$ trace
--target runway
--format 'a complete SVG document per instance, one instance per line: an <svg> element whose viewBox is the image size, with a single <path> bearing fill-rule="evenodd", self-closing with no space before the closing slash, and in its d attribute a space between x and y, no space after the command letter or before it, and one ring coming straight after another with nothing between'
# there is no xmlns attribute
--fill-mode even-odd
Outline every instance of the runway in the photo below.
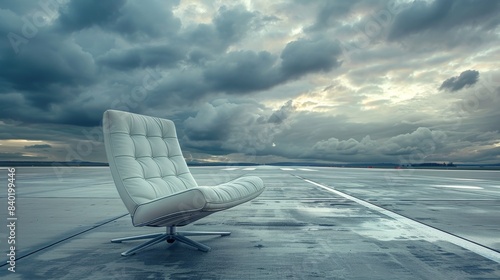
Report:
<svg viewBox="0 0 500 280"><path fill-rule="evenodd" d="M138 243L132 242L117 244L108 242L113 238L162 231L154 228L134 228L116 191L108 167L16 168L16 272L9 272L7 260L9 231L6 225L0 232L0 244L3 255L0 276L12 279L300 279L500 279L500 171L323 168L302 166L222 166L218 167L191 167L192 172L199 185L214 185L246 174L260 176L266 184L265 192L253 201L207 217L187 226L187 230L217 230L232 231L228 237L201 237L195 238L213 248L211 252L204 253L182 244L159 244L130 257L123 257L119 254ZM7 169L0 169L0 179L5 189L0 194L0 218L8 225Z"/></svg>

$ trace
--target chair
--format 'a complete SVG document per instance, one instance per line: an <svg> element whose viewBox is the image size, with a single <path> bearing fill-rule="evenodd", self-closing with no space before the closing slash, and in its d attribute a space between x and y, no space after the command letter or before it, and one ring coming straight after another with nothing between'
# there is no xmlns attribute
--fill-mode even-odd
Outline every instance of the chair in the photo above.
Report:
<svg viewBox="0 0 500 280"><path fill-rule="evenodd" d="M211 248L185 236L212 235L228 236L231 232L199 232L177 231L177 227L185 226L199 219L219 211L225 210L253 199L260 195L265 189L262 179L254 176L241 177L229 182L210 187L206 186L198 186L189 169L182 154L177 137L174 123L169 120L146 116L115 110L109 110L104 113L103 120L103 130L106 153L113 179L119 194L131 217L133 226L166 227L166 231L162 233L151 234L114 239L110 242L119 243L123 241L150 239L146 242L122 253L122 256L132 255L159 242L166 241L170 243L177 241L184 243L203 251L208 252Z"/></svg>

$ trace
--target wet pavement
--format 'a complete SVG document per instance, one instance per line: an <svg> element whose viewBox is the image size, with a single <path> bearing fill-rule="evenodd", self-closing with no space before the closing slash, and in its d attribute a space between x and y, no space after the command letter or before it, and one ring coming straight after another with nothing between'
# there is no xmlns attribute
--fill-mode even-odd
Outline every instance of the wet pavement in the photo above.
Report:
<svg viewBox="0 0 500 280"><path fill-rule="evenodd" d="M258 166L252 167L195 167L190 169L199 185L214 185L246 174L261 176L267 187L262 195L248 203L209 216L183 228L187 230L218 231L231 231L232 235L224 237L192 237L213 248L207 254L183 244L158 244L132 256L123 257L119 254L142 241L111 243L109 239L162 231L162 228L134 228L123 204L120 200L107 167L16 168L15 273L8 270L9 236L13 235L5 225L0 232L1 265L0 274L1 279L500 279L500 171L411 170ZM4 191L0 193L0 219L9 226L7 184L7 170L2 168L0 176Z"/></svg>

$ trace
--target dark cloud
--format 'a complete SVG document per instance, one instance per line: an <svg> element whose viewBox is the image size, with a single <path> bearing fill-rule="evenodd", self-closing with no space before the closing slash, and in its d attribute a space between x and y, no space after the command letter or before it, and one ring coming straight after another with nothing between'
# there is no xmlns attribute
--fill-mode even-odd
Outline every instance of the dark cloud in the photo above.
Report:
<svg viewBox="0 0 500 280"><path fill-rule="evenodd" d="M117 32L126 38L141 41L151 39L158 39L163 40L167 37L175 36L178 32L181 26L181 22L179 18L175 17L171 10L180 2L177 0L150 0L146 6L144 2L130 1L128 0L121 11L121 15L113 22L107 26L111 30Z"/></svg>
<svg viewBox="0 0 500 280"><path fill-rule="evenodd" d="M185 122L185 132L188 139L196 141L209 141L216 140L225 141L228 136L228 132L231 126L230 123L238 119L238 115L247 113L243 110L238 106L234 104L225 103L218 106L207 103L200 108L195 117L189 117Z"/></svg>
<svg viewBox="0 0 500 280"><path fill-rule="evenodd" d="M222 53L232 44L237 42L246 37L249 32L259 30L268 19L256 12L251 12L241 5L237 5L234 7L228 7L224 6L220 7L210 23L202 23L194 25L188 25L184 31L179 33L175 43L181 44L186 49L190 49L191 56L195 61L199 61L205 57L210 58L214 55Z"/></svg>
<svg viewBox="0 0 500 280"><path fill-rule="evenodd" d="M38 144L36 145L32 145L24 146L24 149L48 149L52 148L52 146L48 144Z"/></svg>
<svg viewBox="0 0 500 280"><path fill-rule="evenodd" d="M126 2L125 0L111 0L107 1L91 0L74 0L71 1L60 9L60 13L59 20L62 28L68 31L76 31L94 26L93 25L104 26L113 22L119 17L119 10L123 7Z"/></svg>
<svg viewBox="0 0 500 280"><path fill-rule="evenodd" d="M445 80L441 85L439 89L441 90L456 91L457 91L467 86L471 86L478 82L479 76L479 72L474 70L467 70L462 72L459 76L452 77Z"/></svg>
<svg viewBox="0 0 500 280"><path fill-rule="evenodd" d="M288 43L283 50L279 60L277 56L265 51L258 52L250 51L233 51L218 55L214 53L210 56L201 55L204 63L188 64L180 71L172 71L161 83L157 90L152 93L148 102L149 106L162 105L167 99L169 104L190 103L196 100L201 100L210 94L225 93L231 95L248 95L262 90L266 90L310 74L321 72L326 72L341 65L337 58L341 50L334 42L323 39L314 40L306 39L301 39Z"/></svg>
<svg viewBox="0 0 500 280"><path fill-rule="evenodd" d="M103 1L95 0L88 1L82 0L72 0L66 5L61 6L59 19L59 28L63 30L71 32L97 26L103 30L118 33L129 39L136 40L149 39L167 35L175 34L179 29L181 25L180 20L174 17L171 10L173 6L177 5L179 1L160 1L152 0L146 5L134 1L118 0Z"/></svg>
<svg viewBox="0 0 500 280"><path fill-rule="evenodd" d="M456 1L450 0L435 0L431 2L423 1L414 1L406 8L397 14L390 28L388 36L388 40L394 40L422 32L440 30L444 31L469 25L477 25L481 24L484 29L491 29L495 27L499 21L497 16L500 10L500 2L496 1L482 0Z"/></svg>
<svg viewBox="0 0 500 280"><path fill-rule="evenodd" d="M93 83L96 78L96 69L92 56L82 51L80 47L70 40L64 39L56 35L46 33L41 30L39 36L31 40L22 50L18 55L7 55L2 58L2 66L0 69L0 84L3 87L2 94L11 93L22 94L22 99L30 105L37 108L49 108L51 104L63 102L78 96L78 88ZM0 50L3 53L11 53L13 50L8 48Z"/></svg>
<svg viewBox="0 0 500 280"><path fill-rule="evenodd" d="M274 65L277 58L268 52L261 52L257 53L250 51L240 51L238 52L231 52L217 60L207 64L204 73L204 78L211 89L217 91L223 91L229 93L254 91L256 90L269 88L276 85L282 80Z"/></svg>
<svg viewBox="0 0 500 280"><path fill-rule="evenodd" d="M248 11L244 6L239 5L233 8L228 8L225 6L219 8L217 16L214 18L213 23L218 34L221 39L225 41L234 42L238 41L243 38L244 38L248 31L256 25L252 24L254 19L256 19L257 15L256 13Z"/></svg>
<svg viewBox="0 0 500 280"><path fill-rule="evenodd" d="M0 1L0 9L9 10L17 14L22 14L27 12L33 9L33 4L26 1L8 0L3 0L5 1Z"/></svg>
<svg viewBox="0 0 500 280"><path fill-rule="evenodd" d="M287 120L291 114L295 112L296 108L293 104L293 100L289 100L278 110L276 111L269 117L268 122L278 124L280 124Z"/></svg>
<svg viewBox="0 0 500 280"><path fill-rule="evenodd" d="M82 84L92 79L95 72L93 57L89 54L81 50L80 46L76 44L69 38L61 36L52 32L48 29L36 28L35 26L32 32L33 39L24 38L23 25L21 24L10 32L25 39L20 45L12 44L0 45L2 56L2 68L0 68L0 80L4 80L5 83L10 83L17 89L39 89L51 84Z"/></svg>
<svg viewBox="0 0 500 280"><path fill-rule="evenodd" d="M201 69L197 68L190 68L185 70L179 70L177 69L169 72L168 75L159 81L159 86L151 92L149 92L146 100L147 106L155 108L156 107L165 108L165 106L180 107L188 106L205 100L202 98L210 93L210 89L206 83Z"/></svg>
<svg viewBox="0 0 500 280"><path fill-rule="evenodd" d="M280 56L282 60L281 70L287 78L298 77L307 74L322 71L326 72L341 65L337 58L342 52L338 44L334 43L333 41L320 39L316 40L301 39L287 44Z"/></svg>
<svg viewBox="0 0 500 280"><path fill-rule="evenodd" d="M202 23L197 25L187 27L184 33L180 35L183 41L190 44L194 51L196 56L209 56L213 53L218 53L222 52L226 50L230 42L222 41L216 29L213 24Z"/></svg>
<svg viewBox="0 0 500 280"><path fill-rule="evenodd" d="M168 45L151 45L149 46L143 46L130 49L115 49L102 56L97 59L97 62L103 65L120 70L125 70L137 68L157 67L158 66L170 67L174 65L185 57L185 50L178 46Z"/></svg>
<svg viewBox="0 0 500 280"><path fill-rule="evenodd" d="M306 28L306 31L322 31L335 25L339 24L339 20L349 15L354 6L358 4L361 1L338 1L324 0L322 1L315 1L318 5L317 10L316 21L310 27ZM309 5L312 3L309 1L300 1L302 5Z"/></svg>
<svg viewBox="0 0 500 280"><path fill-rule="evenodd" d="M153 1L147 5L139 5L132 1L112 1L106 4L99 1L70 1L66 3L50 6L51 11L58 9L60 16L51 23L45 22L43 26L34 26L34 37L19 46L21 50L18 55L6 56L2 61L3 66L0 70L0 86L4 95L0 99L7 100L0 115L26 121L62 123L89 126L98 125L102 111L119 103L139 113L143 103L154 108L180 106L201 102L208 96L223 93L235 95L248 94L272 88L311 73L326 72L340 65L337 59L339 48L333 41L322 39L300 39L287 43L280 55L264 51L243 50L227 51L229 47L243 39L249 34L261 30L270 19L261 13L247 10L244 6L222 7L217 10L210 23L188 25L180 31L180 20L173 15L172 9L177 2ZM157 68L169 74L157 81L157 86L147 90L147 97L139 102L131 100L134 88L141 85L146 74L142 72L149 68ZM9 21L5 31L14 31L23 36L23 14L17 15L9 10L0 10ZM91 33L102 40L107 49L93 47L89 42L92 38ZM0 45L2 53L12 51L12 45ZM122 39L136 41L132 44L116 43ZM136 40L141 38L149 38L147 43ZM26 108L22 111L14 110L14 106ZM31 6L35 11L44 9L38 6Z"/></svg>

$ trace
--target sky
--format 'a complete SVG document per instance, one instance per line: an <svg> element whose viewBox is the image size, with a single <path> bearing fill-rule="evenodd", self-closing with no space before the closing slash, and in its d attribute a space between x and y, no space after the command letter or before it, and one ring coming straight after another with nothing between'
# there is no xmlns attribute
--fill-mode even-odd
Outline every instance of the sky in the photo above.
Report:
<svg viewBox="0 0 500 280"><path fill-rule="evenodd" d="M180 143L186 160L205 162L313 162L346 163L386 162L405 164L428 162L475 163L479 164L500 163L500 1L481 0L389 1L368 0L340 1L320 0L258 1L82 0L46 0L30 1L2 0L0 6L0 161L106 161L102 135L102 113L109 108L170 119L175 122Z"/></svg>

